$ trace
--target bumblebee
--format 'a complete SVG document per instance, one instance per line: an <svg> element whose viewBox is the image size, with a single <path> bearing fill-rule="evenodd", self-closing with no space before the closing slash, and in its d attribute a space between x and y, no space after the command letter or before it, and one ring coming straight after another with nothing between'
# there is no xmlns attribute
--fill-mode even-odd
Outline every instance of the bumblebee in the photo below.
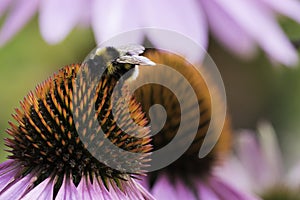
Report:
<svg viewBox="0 0 300 200"><path fill-rule="evenodd" d="M109 47L99 48L95 50L95 51L85 63L91 68L95 67L95 70L100 70L101 74L105 75L112 76L119 78L131 69L135 69L130 73L129 73L128 77L122 77L125 79L133 80L137 77L139 72L138 67L140 65L145 65L152 66L156 64L145 57L140 55L145 51L144 46L131 44L132 45L126 45L118 47Z"/></svg>

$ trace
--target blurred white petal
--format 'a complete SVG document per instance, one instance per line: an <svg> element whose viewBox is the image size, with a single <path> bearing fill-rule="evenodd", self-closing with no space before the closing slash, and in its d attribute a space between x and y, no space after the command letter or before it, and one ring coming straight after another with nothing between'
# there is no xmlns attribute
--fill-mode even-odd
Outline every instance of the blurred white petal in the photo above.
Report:
<svg viewBox="0 0 300 200"><path fill-rule="evenodd" d="M176 191L172 184L167 176L168 175L160 175L157 180L154 186L153 185L152 192L153 196L157 198L158 199L177 199L176 192Z"/></svg>
<svg viewBox="0 0 300 200"><path fill-rule="evenodd" d="M268 55L274 60L289 66L297 64L298 58L297 53L277 23L275 17L265 9L264 9L257 3L251 0L246 0L242 1L238 0L213 0L219 4L226 13L243 29L255 40L257 41L261 48L265 50Z"/></svg>
<svg viewBox="0 0 300 200"><path fill-rule="evenodd" d="M0 45L2 45L5 43L17 33L26 23L35 13L38 7L39 0L29 0L31 1L25 0L19 0L15 1L12 8L7 17L7 18L1 28L0 35Z"/></svg>
<svg viewBox="0 0 300 200"><path fill-rule="evenodd" d="M256 134L255 133L250 131L244 130L237 135L237 141L236 149L238 156L241 161L242 165L246 168L253 182L258 182L261 184L253 184L253 188L261 190L266 187L270 185L270 179L274 178L273 174L267 173L265 172L269 171L270 166L265 154L264 149L264 147L262 147L262 141L256 138Z"/></svg>
<svg viewBox="0 0 300 200"><path fill-rule="evenodd" d="M10 5L13 0L1 0L0 5L0 17L3 15L7 8L9 8Z"/></svg>
<svg viewBox="0 0 300 200"><path fill-rule="evenodd" d="M176 191L176 195L178 200L184 199L193 200L198 200L195 197L195 196L188 185L184 183L185 182L181 180L177 180L176 183L175 187Z"/></svg>
<svg viewBox="0 0 300 200"><path fill-rule="evenodd" d="M200 198L201 199L206 200L204 199L211 200L220 200L219 198L213 189L206 185L200 182L198 184L198 195Z"/></svg>
<svg viewBox="0 0 300 200"><path fill-rule="evenodd" d="M287 176L287 180L286 181L287 185L294 189L299 189L300 187L300 160L299 162L294 165L294 166L290 171Z"/></svg>
<svg viewBox="0 0 300 200"><path fill-rule="evenodd" d="M91 22L94 31L95 37L98 43L101 43L106 41L121 33L134 30L140 28L141 23L140 21L142 11L138 8L141 2L137 0L129 0L131 1L125 0L121 1L115 0L109 1L95 1L93 6ZM142 31L134 31L122 40L130 41L130 43L141 43L144 36Z"/></svg>
<svg viewBox="0 0 300 200"><path fill-rule="evenodd" d="M255 0L258 1L263 2L273 9L279 13L280 13L293 19L299 23L300 23L300 1L298 0Z"/></svg>
<svg viewBox="0 0 300 200"><path fill-rule="evenodd" d="M258 129L258 134L261 147L263 156L264 156L266 161L268 165L267 172L268 175L269 173L269 185L280 182L282 177L283 177L283 163L281 151L278 142L276 134L273 128L270 124L266 122L263 122L259 124Z"/></svg>
<svg viewBox="0 0 300 200"><path fill-rule="evenodd" d="M153 0L151 1L145 1L143 5L144 24L147 27L162 29L165 29L179 33L192 40L201 47L205 50L208 44L208 30L206 20L203 11L197 2L197 1L178 1L166 0L162 1L158 0ZM158 34L154 31L150 31L146 34L155 47L173 51L178 52L191 59L194 61L203 58L205 52L194 52L182 44L178 40L167 38L173 35L166 35Z"/></svg>
<svg viewBox="0 0 300 200"><path fill-rule="evenodd" d="M226 47L230 49L236 54L247 58L253 56L256 49L255 46L255 42L248 34L244 29L240 27L228 13L224 12L220 6L215 1L211 0L210 1L202 0L201 2L203 6L205 13L206 13L210 28L216 39L223 43Z"/></svg>
<svg viewBox="0 0 300 200"><path fill-rule="evenodd" d="M227 182L236 188L240 191L250 192L254 192L255 188L254 190L255 184L253 184L253 177L249 174L248 170L236 157L232 156L227 158L226 158L222 164L223 165L216 166L213 170L213 174L223 180Z"/></svg>
<svg viewBox="0 0 300 200"><path fill-rule="evenodd" d="M84 4L84 0L50 0L52 1L45 0L41 0L39 19L40 30L43 37L47 42L51 44L55 44L63 40L76 25L79 21L82 12L88 12L80 10Z"/></svg>
<svg viewBox="0 0 300 200"><path fill-rule="evenodd" d="M225 182L220 180L216 177L212 177L209 181L210 186L215 189L215 193L220 197L220 199L241 200L256 200L260 199L260 198L248 194L237 190L229 184Z"/></svg>

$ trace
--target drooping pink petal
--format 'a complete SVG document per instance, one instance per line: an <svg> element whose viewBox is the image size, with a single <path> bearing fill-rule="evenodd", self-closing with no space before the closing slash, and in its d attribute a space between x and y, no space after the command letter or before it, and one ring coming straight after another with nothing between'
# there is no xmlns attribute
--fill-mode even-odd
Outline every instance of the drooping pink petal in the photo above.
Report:
<svg viewBox="0 0 300 200"><path fill-rule="evenodd" d="M147 176L142 176L138 177L138 182L140 183L142 187L149 191L150 189L149 181L149 177Z"/></svg>
<svg viewBox="0 0 300 200"><path fill-rule="evenodd" d="M60 188L56 197L56 200L66 200L75 199L79 199L79 195L77 190L71 179L66 175L65 175L61 188Z"/></svg>
<svg viewBox="0 0 300 200"><path fill-rule="evenodd" d="M154 200L155 198L141 185L136 180L132 179L125 182L124 181L125 194L128 194L129 199L134 199L132 198L141 199ZM126 183L127 187L125 185Z"/></svg>
<svg viewBox="0 0 300 200"><path fill-rule="evenodd" d="M93 195L99 199L105 199L114 198L113 194L111 195L109 191L106 188L104 184L103 184L101 179L95 178L94 182L93 183L93 188L95 192L95 195Z"/></svg>
<svg viewBox="0 0 300 200"><path fill-rule="evenodd" d="M260 142L255 136L255 133L245 130L244 130L237 135L236 145L236 149L238 157L240 161L243 166L247 171L250 176L249 178L255 183L256 181L260 184L253 184L254 189L261 189L267 185L269 184L270 174L265 171L269 171L270 167L265 156L262 148ZM270 176L274 176L273 174Z"/></svg>
<svg viewBox="0 0 300 200"><path fill-rule="evenodd" d="M155 184L152 189L152 193L155 198L160 199L172 199L177 200L176 191L174 187L167 176L163 174L161 175L160 175L155 183Z"/></svg>
<svg viewBox="0 0 300 200"><path fill-rule="evenodd" d="M285 1L279 0L257 0L255 1L260 1L264 3L268 6L273 9L279 13L289 17L300 23L300 11L299 13L300 7L300 2L296 0L283 0Z"/></svg>
<svg viewBox="0 0 300 200"><path fill-rule="evenodd" d="M109 180L108 178L107 182L108 188L106 188L104 184L102 179L100 178L93 177L93 183L88 179L90 178L83 177L77 188L78 193L79 195L79 199L94 200L94 199L103 200L109 199L120 200L136 200L145 199L150 200L154 199L143 187L136 182L130 178L126 181L120 181L118 187L114 180ZM121 187L122 189L118 188Z"/></svg>
<svg viewBox="0 0 300 200"><path fill-rule="evenodd" d="M4 13L7 8L8 8L12 1L13 0L1 0L0 7L0 18Z"/></svg>
<svg viewBox="0 0 300 200"><path fill-rule="evenodd" d="M95 199L102 199L101 191L96 197L96 191L95 193L94 188L87 177L82 177L82 178L77 188L78 193L79 195L79 199L91 200ZM101 195L101 198L100 197Z"/></svg>
<svg viewBox="0 0 300 200"><path fill-rule="evenodd" d="M220 200L213 190L208 186L206 184L199 181L199 183L197 185L198 191L197 189L198 193L199 199L203 199L216 200Z"/></svg>
<svg viewBox="0 0 300 200"><path fill-rule="evenodd" d="M202 0L201 3L207 16L208 22L213 35L224 45L236 54L241 56L245 58L249 58L254 55L255 49L255 42L248 34L245 30L238 25L230 15L223 11L221 7L214 1L210 1Z"/></svg>
<svg viewBox="0 0 300 200"><path fill-rule="evenodd" d="M243 192L239 191L228 184L222 181L215 177L210 177L209 180L209 184L212 190L216 193L220 200L221 199L240 200L258 200L261 199L255 196L252 196Z"/></svg>
<svg viewBox="0 0 300 200"><path fill-rule="evenodd" d="M108 191L107 189L100 178L95 178L94 182L93 183L93 187L95 192L92 197L94 198L92 199L98 199L100 200L101 198L106 199L118 199L117 195L113 192L112 191Z"/></svg>
<svg viewBox="0 0 300 200"><path fill-rule="evenodd" d="M0 192L13 180L17 173L19 171L18 166L14 165L15 162L11 161L13 160L9 160L2 163L1 162L0 169Z"/></svg>
<svg viewBox="0 0 300 200"><path fill-rule="evenodd" d="M3 25L0 32L0 45L3 45L19 31L26 23L35 13L38 7L39 0L33 0L29 1L25 0L19 0L14 3L14 4Z"/></svg>
<svg viewBox="0 0 300 200"><path fill-rule="evenodd" d="M80 17L77 18L79 18L78 25L84 28L89 28L89 27L91 24L91 12L93 8L93 6L94 0L83 0L81 6Z"/></svg>
<svg viewBox="0 0 300 200"><path fill-rule="evenodd" d="M164 34L160 31L155 31L155 29L163 29L175 32L181 34L186 37L193 41L204 50L207 48L208 40L208 30L206 20L203 11L199 5L196 0L186 1L181 1L165 0L163 1L157 0L143 2L142 14L143 18L143 22L142 26L148 27L154 29L154 31L146 31L147 36L154 45L155 47L160 48L167 50L174 51L175 53L179 53L188 58L192 60L192 62L198 61L202 59L204 55L205 51L194 52L194 49L192 49L187 46L171 34L168 33Z"/></svg>
<svg viewBox="0 0 300 200"><path fill-rule="evenodd" d="M139 45L142 41L144 36L142 30L136 30L141 27L141 15L140 4L144 3L137 0L125 0L121 1L115 0L110 1L94 1L92 13L92 17L91 22L97 42L100 43L107 41L115 36L125 32L132 31L128 34L125 34L121 37L115 38L115 44L138 43Z"/></svg>
<svg viewBox="0 0 300 200"><path fill-rule="evenodd" d="M300 161L298 161L291 169L288 174L287 177L286 184L292 188L297 190L300 186Z"/></svg>
<svg viewBox="0 0 300 200"><path fill-rule="evenodd" d="M44 200L52 200L53 196L54 186L55 183L53 179L49 177L49 178L46 179L31 190L21 199L24 200L40 199Z"/></svg>
<svg viewBox="0 0 300 200"><path fill-rule="evenodd" d="M138 198L134 196L132 198L130 192L129 194L125 193L127 192L126 188L124 188L123 184L121 187L126 191L121 191L119 187L118 187L114 181L110 181L110 184L109 193L114 194L115 199L122 200L122 199L126 200L135 199L137 200Z"/></svg>
<svg viewBox="0 0 300 200"><path fill-rule="evenodd" d="M242 1L238 0L213 0L217 4L229 15L233 18L232 19L254 39L255 39L264 51L274 60L289 66L295 65L298 60L297 54L295 50L280 28L275 19L273 15L254 1L250 0L246 0Z"/></svg>
<svg viewBox="0 0 300 200"><path fill-rule="evenodd" d="M237 158L233 155L225 161L222 165L215 168L214 174L222 178L236 187L242 190L261 192L268 189L276 183L278 183L283 175L283 169L280 149L274 132L268 123L264 123L259 126L259 133L257 135L250 131L245 130L236 135L236 146ZM235 176L234 180L230 177Z"/></svg>
<svg viewBox="0 0 300 200"><path fill-rule="evenodd" d="M82 12L89 12L87 11L81 10L82 6L85 2L84 0L50 0L52 1L44 0L41 1L39 19L40 30L43 37L49 44L55 44L63 40L69 33L79 21Z"/></svg>
<svg viewBox="0 0 300 200"><path fill-rule="evenodd" d="M0 164L0 176L1 174L1 173L7 171L8 168L15 167L13 166L14 160L6 160L6 161Z"/></svg>
<svg viewBox="0 0 300 200"><path fill-rule="evenodd" d="M32 179L33 175L32 174L28 174L27 176L21 178L17 178L12 181L9 182L6 187L1 190L0 195L0 200L16 199L20 199L21 197L25 195L26 190L32 185L33 177Z"/></svg>
<svg viewBox="0 0 300 200"><path fill-rule="evenodd" d="M276 183L280 182L282 177L283 177L283 165L282 156L276 134L273 128L269 123L265 122L259 124L258 129L258 138L260 143L262 154L264 158L267 163L267 168L265 171L269 172L265 174L269 175L265 178L265 185L271 187L269 186L273 186Z"/></svg>
<svg viewBox="0 0 300 200"><path fill-rule="evenodd" d="M259 185L254 183L254 179L249 172L247 168L243 165L242 164L240 160L233 156L231 156L223 160L222 165L215 166L213 169L213 174L223 180L227 182L236 188L240 191L250 192L250 193L254 192L256 186L260 187L258 186Z"/></svg>
<svg viewBox="0 0 300 200"><path fill-rule="evenodd" d="M191 189L182 181L184 180L179 180L177 179L175 187L176 191L176 195L178 200L182 199L197 200L195 195Z"/></svg>

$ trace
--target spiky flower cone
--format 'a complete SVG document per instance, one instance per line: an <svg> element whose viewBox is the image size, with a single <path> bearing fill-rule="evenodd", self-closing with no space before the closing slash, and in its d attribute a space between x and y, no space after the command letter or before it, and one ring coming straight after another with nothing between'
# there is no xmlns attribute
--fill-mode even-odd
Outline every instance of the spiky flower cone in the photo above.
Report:
<svg viewBox="0 0 300 200"><path fill-rule="evenodd" d="M6 140L6 144L10 149L11 154L8 161L0 165L0 199L56 199L151 199L151 197L132 177L143 172L142 167L147 161L151 149L149 133L149 128L144 126L148 123L139 104L131 97L124 88L112 97L113 90L121 74L105 73L92 88L88 83L93 83L93 78L88 77L88 70L79 75L80 64L65 67L43 83L38 86L34 92L30 92L21 103L21 107L13 116L17 123L10 122L11 128L6 131L12 137ZM129 173L112 168L95 158L93 154L114 160L116 152L111 152L103 146L103 141L98 139L103 137L108 138L113 145L126 151L138 153L136 157L125 157L125 163L119 163L137 169L136 173ZM95 152L90 152L86 147L91 143L96 144ZM116 120L128 125L122 129L116 124ZM129 115L123 105L129 102ZM76 82L81 84L78 92L74 95L77 86ZM118 110L113 117L113 109ZM130 126L133 122L140 126ZM89 109L87 103L93 104ZM81 119L74 120L75 116ZM134 132L135 136L128 134ZM105 134L100 137L99 134Z"/></svg>

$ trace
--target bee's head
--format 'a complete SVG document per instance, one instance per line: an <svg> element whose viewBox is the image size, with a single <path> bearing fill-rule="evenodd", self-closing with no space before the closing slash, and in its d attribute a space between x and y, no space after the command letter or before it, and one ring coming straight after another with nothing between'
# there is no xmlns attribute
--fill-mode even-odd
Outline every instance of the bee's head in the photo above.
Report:
<svg viewBox="0 0 300 200"><path fill-rule="evenodd" d="M127 73L124 79L135 79L138 75L138 65L145 65L152 66L156 64L151 60L141 55L145 49L142 45L126 45L126 46L114 47L106 47L97 49L95 53L87 62L90 65L94 66L98 68L100 67L105 70L103 74L105 75L112 76L118 78L122 77L125 73Z"/></svg>

